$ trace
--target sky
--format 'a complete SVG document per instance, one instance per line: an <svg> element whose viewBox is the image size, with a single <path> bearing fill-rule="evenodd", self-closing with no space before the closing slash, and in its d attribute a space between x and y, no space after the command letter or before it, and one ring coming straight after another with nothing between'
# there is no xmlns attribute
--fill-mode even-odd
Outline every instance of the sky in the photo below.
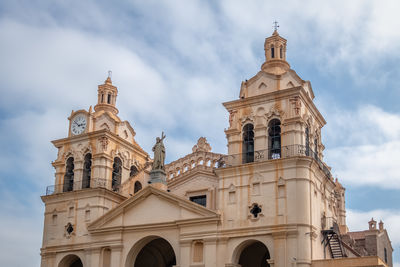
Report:
<svg viewBox="0 0 400 267"><path fill-rule="evenodd" d="M45 193L46 186L54 184L54 170L50 162L56 159L57 151L49 141L68 136L68 117L72 110L87 109L97 101L97 85L102 84L111 69L113 83L119 90L117 102L120 118L129 121L136 132L136 141L149 153L155 139L163 130L166 134L167 163L190 153L199 136L205 136L215 152L227 153L224 129L228 127L228 115L221 103L238 99L241 81L255 76L264 60L263 42L273 31L273 21L279 21L279 34L288 40L287 60L300 77L311 82L316 97L314 101L327 122L322 131L325 162L332 167L332 173L346 188L347 223L351 231L366 230L371 217L384 222L395 250L394 255L395 266L400 266L400 117L400 63L400 20L398 13L400 2L396 0L276 1L265 0L243 1L230 0L212 1L199 0L185 1L76 1L6 0L0 2L0 179L0 264L4 266L39 266L44 206L39 197Z"/></svg>

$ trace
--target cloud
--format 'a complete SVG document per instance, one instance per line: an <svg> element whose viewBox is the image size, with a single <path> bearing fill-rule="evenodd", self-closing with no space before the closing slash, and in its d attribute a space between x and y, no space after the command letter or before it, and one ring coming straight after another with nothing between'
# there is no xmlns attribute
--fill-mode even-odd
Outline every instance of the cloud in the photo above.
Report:
<svg viewBox="0 0 400 267"><path fill-rule="evenodd" d="M398 68L389 68L383 64L389 57L395 61L400 57L397 12L399 3L395 1L378 2L357 0L350 3L343 0L328 3L320 1L259 1L251 2L237 1L183 1L178 4L174 1L127 1L119 4L94 1L55 2L41 1L4 1L0 3L0 59L1 96L0 101L0 175L1 193L9 192L13 195L30 192L29 196L37 196L44 192L45 186L54 182L53 169L49 163L56 158L56 150L48 141L67 136L68 117L72 109L86 109L97 101L97 85L103 82L109 69L113 70L113 81L120 91L117 101L121 119L129 120L136 132L136 140L149 153L156 137L162 131L166 131L167 160L171 161L190 153L199 136L206 136L215 152L226 152L226 141L223 129L228 123L227 113L220 103L238 98L241 81L257 73L264 58L263 39L272 32L272 20L278 19L282 36L288 37L288 56L293 66L301 71L310 66L316 70L309 79L319 79L328 86L332 81L322 80L325 74L349 72L353 80L367 93L372 90L395 90ZM351 107L346 111L328 113L326 160L347 186L366 184L385 187L400 184L394 159L398 159L400 126L398 114L388 112L376 106L369 105L355 110ZM28 213L19 212L14 214L10 211L0 214L3 229L12 229L13 221L25 236L12 241L8 235L1 239L13 245L14 252L25 243L29 243L29 258L35 258L42 227L40 217L29 218ZM10 205L25 208L35 207L32 213L40 214L41 203L26 199L20 202L8 195L1 199ZM6 262L11 266L11 255ZM28 233L34 228L37 234ZM346 89L338 88L341 93Z"/></svg>
<svg viewBox="0 0 400 267"><path fill-rule="evenodd" d="M345 184L377 186L383 188L395 188L400 189L400 175L398 171L398 160L400 157L400 114L386 112L377 106L367 105L358 108L356 111L342 111L329 114L329 123L326 127L326 134L325 138L328 142L326 152L326 162L333 167L333 171Z"/></svg>
<svg viewBox="0 0 400 267"><path fill-rule="evenodd" d="M221 2L221 12L231 24L231 29L243 39L250 39L240 43L245 45L245 52L250 40L254 40L253 36L264 36L272 31L272 20L277 19L280 23L279 33L283 36L291 36L288 45L288 57L291 62L301 66L308 65L327 75L338 75L342 76L350 75L353 81L365 91L366 87L373 86L375 90L388 89L386 85L398 76L399 70L394 62L392 71L382 66L382 62L399 59L400 37L397 30L400 26L397 11L400 7L400 3L395 0L385 1L385 4L375 1L356 0L351 2L344 0L326 2L317 0L303 1L254 1L250 2L225 0Z"/></svg>
<svg viewBox="0 0 400 267"><path fill-rule="evenodd" d="M40 250L42 238L43 220L43 207L39 197L39 193L31 187L29 191L17 193L1 189L0 200L0 228L4 230L0 234L1 244L0 242L0 249L4 252L0 254L0 261L2 265L9 266L40 266Z"/></svg>

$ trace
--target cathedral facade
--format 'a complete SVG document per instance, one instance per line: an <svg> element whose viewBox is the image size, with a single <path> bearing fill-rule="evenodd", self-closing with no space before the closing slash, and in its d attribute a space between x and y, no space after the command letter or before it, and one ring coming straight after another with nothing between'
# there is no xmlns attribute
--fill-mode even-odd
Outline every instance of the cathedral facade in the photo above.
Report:
<svg viewBox="0 0 400 267"><path fill-rule="evenodd" d="M70 124L68 137L52 142L58 150L57 159L52 163L55 169L55 185L48 187L42 199L45 204L45 211L41 267L173 267L191 267L340 266L392 266L390 241L383 227L370 229L375 236L381 236L376 245L379 249L367 251L360 240L357 244L358 235L349 233L346 224L345 188L332 177L329 166L324 163L321 129L327 123L313 102L314 93L310 82L302 80L286 61L286 40L275 31L265 42L265 62L258 73L250 79L242 82L238 99L223 104L229 113L229 126L225 131L228 149L228 154L214 153L206 139L201 136L190 154L165 165L157 157L157 165L162 171L158 178L154 179L154 159L136 143L134 130L129 123L119 118L116 103L118 91L109 77L98 89L98 102L94 109L73 111L68 119Z"/></svg>

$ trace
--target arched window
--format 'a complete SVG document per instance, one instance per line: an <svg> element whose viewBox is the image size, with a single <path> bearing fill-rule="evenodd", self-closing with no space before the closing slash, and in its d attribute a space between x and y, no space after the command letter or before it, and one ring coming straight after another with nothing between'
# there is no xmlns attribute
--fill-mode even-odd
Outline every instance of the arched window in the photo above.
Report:
<svg viewBox="0 0 400 267"><path fill-rule="evenodd" d="M274 58L275 56L274 46L271 46L271 58Z"/></svg>
<svg viewBox="0 0 400 267"><path fill-rule="evenodd" d="M112 190L114 191L118 191L121 183L122 166L122 162L120 158L116 157L114 159L112 177Z"/></svg>
<svg viewBox="0 0 400 267"><path fill-rule="evenodd" d="M282 60L283 56L283 49L281 45L280 47L280 51L279 51L280 53L280 57Z"/></svg>
<svg viewBox="0 0 400 267"><path fill-rule="evenodd" d="M281 125L280 120L276 119L274 119L270 121L268 129L269 155L269 159L277 159L281 158Z"/></svg>
<svg viewBox="0 0 400 267"><path fill-rule="evenodd" d="M254 132L253 130L254 128L252 124L246 124L243 128L243 142L242 149L243 155L242 162L245 163L253 162L254 160Z"/></svg>
<svg viewBox="0 0 400 267"><path fill-rule="evenodd" d="M104 103L104 94L101 94L101 103Z"/></svg>
<svg viewBox="0 0 400 267"><path fill-rule="evenodd" d="M137 173L138 175L138 170L136 166L132 165L130 169L130 177L135 176Z"/></svg>
<svg viewBox="0 0 400 267"><path fill-rule="evenodd" d="M314 140L314 157L317 161L318 157L318 136L316 136Z"/></svg>
<svg viewBox="0 0 400 267"><path fill-rule="evenodd" d="M109 93L107 97L107 103L110 104L111 104L111 94Z"/></svg>
<svg viewBox="0 0 400 267"><path fill-rule="evenodd" d="M69 157L67 160L66 165L66 172L64 178L63 192L73 191L74 177L74 159L73 157Z"/></svg>
<svg viewBox="0 0 400 267"><path fill-rule="evenodd" d="M136 181L134 185L134 193L136 193L142 189L142 184L138 181Z"/></svg>
<svg viewBox="0 0 400 267"><path fill-rule="evenodd" d="M91 171L92 161L92 157L91 153L89 153L85 155L83 169L82 186L82 188L90 188Z"/></svg>
<svg viewBox="0 0 400 267"><path fill-rule="evenodd" d="M305 129L305 152L306 156L309 156L310 154L310 149L309 134L309 130L308 125Z"/></svg>

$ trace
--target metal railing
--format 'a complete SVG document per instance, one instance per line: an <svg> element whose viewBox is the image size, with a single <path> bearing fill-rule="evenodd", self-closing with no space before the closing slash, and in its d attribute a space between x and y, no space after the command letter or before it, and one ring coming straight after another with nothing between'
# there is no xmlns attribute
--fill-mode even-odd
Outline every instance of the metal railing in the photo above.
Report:
<svg viewBox="0 0 400 267"><path fill-rule="evenodd" d="M46 187L46 195L50 195L52 194L65 192L74 191L80 190L88 188L104 188L111 189L111 180L109 181L105 180L107 179L100 178L92 178L94 179L90 179L90 181L86 180L67 183L63 184L51 185ZM118 192L119 190L119 186L113 186L115 187L111 190Z"/></svg>
<svg viewBox="0 0 400 267"><path fill-rule="evenodd" d="M336 218L332 217L328 217L322 216L321 219L321 229L324 230L333 230L338 231L338 226Z"/></svg>
<svg viewBox="0 0 400 267"><path fill-rule="evenodd" d="M274 149L272 150L268 149L237 154L229 155L225 155L220 158L217 165L219 169L220 168L235 166L248 163L272 160L301 156L311 157L315 159L319 166L322 171L329 177L332 177L329 169L320 159L317 153L311 150L311 148L304 145L297 145L282 146L281 149Z"/></svg>

